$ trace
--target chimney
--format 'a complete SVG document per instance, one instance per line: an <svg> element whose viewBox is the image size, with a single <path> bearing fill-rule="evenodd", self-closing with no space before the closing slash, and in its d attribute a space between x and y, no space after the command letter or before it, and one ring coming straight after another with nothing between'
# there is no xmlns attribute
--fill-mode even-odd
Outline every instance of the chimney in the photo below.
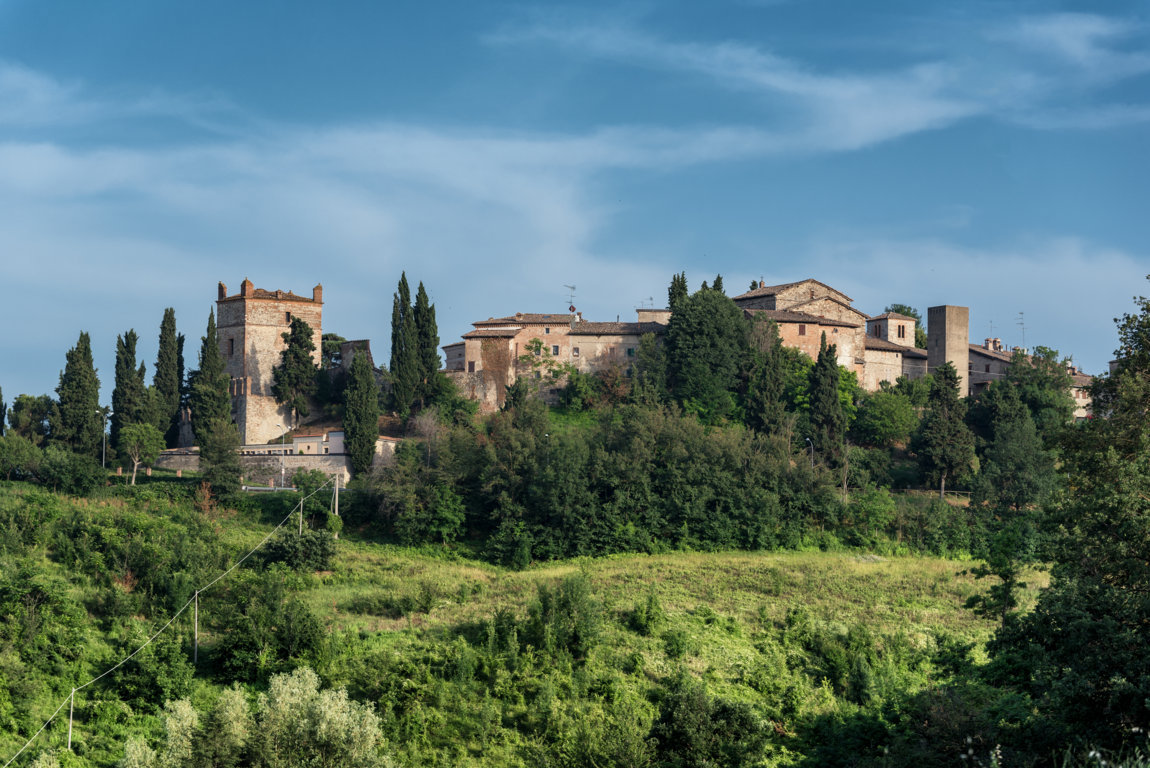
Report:
<svg viewBox="0 0 1150 768"><path fill-rule="evenodd" d="M759 287L760 289L765 288L765 282L762 280L760 280L759 283Z"/></svg>
<svg viewBox="0 0 1150 768"><path fill-rule="evenodd" d="M227 296L227 287L221 280L218 284L218 300L224 300Z"/></svg>
<svg viewBox="0 0 1150 768"><path fill-rule="evenodd" d="M313 289L313 302L318 303L322 303L322 297L323 291L322 284L317 284Z"/></svg>
<svg viewBox="0 0 1150 768"><path fill-rule="evenodd" d="M254 284L246 277L241 284L240 295L246 297L254 295Z"/></svg>

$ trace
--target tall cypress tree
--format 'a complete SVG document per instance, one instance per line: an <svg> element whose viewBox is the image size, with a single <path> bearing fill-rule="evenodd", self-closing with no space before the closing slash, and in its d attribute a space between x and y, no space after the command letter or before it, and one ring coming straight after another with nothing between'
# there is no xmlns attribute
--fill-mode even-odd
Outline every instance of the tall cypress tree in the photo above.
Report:
<svg viewBox="0 0 1150 768"><path fill-rule="evenodd" d="M81 332L76 346L66 353L66 364L57 387L58 405L50 418L50 431L53 440L69 447L77 453L94 457L98 457L103 435L103 424L99 406L99 379L93 362L89 333Z"/></svg>
<svg viewBox="0 0 1150 768"><path fill-rule="evenodd" d="M346 450L350 456L353 470L357 475L370 470L378 437L379 407L379 393L374 374L365 354L360 353L353 356L345 398L344 424Z"/></svg>
<svg viewBox="0 0 1150 768"><path fill-rule="evenodd" d="M723 279L721 274L717 274L711 286L712 290L718 291L720 293L724 293Z"/></svg>
<svg viewBox="0 0 1150 768"><path fill-rule="evenodd" d="M224 360L220 351L213 309L209 316L206 334L201 340L198 369L189 376L189 399L192 427L198 441L204 442L213 421L228 423L231 419L231 402L229 390L230 379L225 370Z"/></svg>
<svg viewBox="0 0 1150 768"><path fill-rule="evenodd" d="M974 457L974 437L964 421L966 405L959 395L958 373L952 364L944 363L934 370L926 411L913 445L925 471L939 481L940 497L944 497L947 480L956 476L964 469L969 467Z"/></svg>
<svg viewBox="0 0 1150 768"><path fill-rule="evenodd" d="M785 373L780 356L781 342L777 326L773 321L756 318L751 327L751 341L753 364L745 404L747 426L762 432L773 432L782 426L785 413L783 398L785 382Z"/></svg>
<svg viewBox="0 0 1150 768"><path fill-rule="evenodd" d="M2 390L0 388L0 437L4 436L5 432L5 424L7 412L7 404L3 401Z"/></svg>
<svg viewBox="0 0 1150 768"><path fill-rule="evenodd" d="M676 312L676 307L688 298L688 287L685 272L673 275L668 291L668 307L672 312Z"/></svg>
<svg viewBox="0 0 1150 768"><path fill-rule="evenodd" d="M407 279L403 272L396 293L393 298L391 369L393 406L402 418L407 416L418 394L420 367L417 332Z"/></svg>
<svg viewBox="0 0 1150 768"><path fill-rule="evenodd" d="M110 441L112 445L119 446L119 435L123 426L148 421L150 416L149 401L145 383L145 366L141 363L137 368L136 361L136 350L138 339L136 332L131 329L121 336L117 336L115 374L115 384L112 396L112 406L113 412L110 422Z"/></svg>
<svg viewBox="0 0 1150 768"><path fill-rule="evenodd" d="M153 411L151 421L165 436L165 441L168 447L174 447L178 430L178 412L180 403L182 370L180 365L174 308L166 308L161 325L158 352L154 371L152 389L152 403Z"/></svg>
<svg viewBox="0 0 1150 768"><path fill-rule="evenodd" d="M308 398L316 393L318 368L311 357L316 348L313 339L313 332L309 324L297 317L292 317L290 331L281 334L287 346L281 353L281 364L273 368L273 379L272 392L279 404L288 405L295 419L309 415Z"/></svg>
<svg viewBox="0 0 1150 768"><path fill-rule="evenodd" d="M424 403L436 394L436 383L441 364L438 353L439 339L434 305L431 304L422 282L419 282L414 309L414 321L416 329L420 375L419 396Z"/></svg>
<svg viewBox="0 0 1150 768"><path fill-rule="evenodd" d="M827 346L825 332L821 338L819 355L810 373L809 386L810 421L812 434L811 439L816 452L829 467L838 467L843 457L846 419L839 396L839 369L836 358L836 345Z"/></svg>

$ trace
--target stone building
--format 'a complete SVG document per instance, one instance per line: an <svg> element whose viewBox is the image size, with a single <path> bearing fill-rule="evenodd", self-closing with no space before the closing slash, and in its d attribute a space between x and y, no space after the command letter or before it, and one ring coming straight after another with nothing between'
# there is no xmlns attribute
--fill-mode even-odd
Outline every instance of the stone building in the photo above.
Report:
<svg viewBox="0 0 1150 768"><path fill-rule="evenodd" d="M245 444L263 443L294 426L289 409L277 404L272 394L273 368L281 363L281 352L287 347L282 335L289 331L292 318L297 317L307 322L313 332L314 362L320 364L322 345L322 285L315 285L310 298L287 291L257 289L250 280L244 279L237 294L229 296L224 282L218 284L217 315L217 336L226 371L231 378L232 414L239 429L241 442Z"/></svg>
<svg viewBox="0 0 1150 768"><path fill-rule="evenodd" d="M520 376L544 377L545 366L567 364L584 373L602 371L617 366L625 373L629 373L642 335L649 332L659 334L664 332L669 310L638 310L636 322L601 322L584 320L580 312L563 314L523 313L473 322L474 330L463 335L463 341L444 346L447 375L452 378L465 396L478 401L484 410L493 410L503 405L506 388ZM522 362L523 357L537 358L540 365ZM554 396L557 392L545 391L544 396ZM557 389L558 382L548 389Z"/></svg>

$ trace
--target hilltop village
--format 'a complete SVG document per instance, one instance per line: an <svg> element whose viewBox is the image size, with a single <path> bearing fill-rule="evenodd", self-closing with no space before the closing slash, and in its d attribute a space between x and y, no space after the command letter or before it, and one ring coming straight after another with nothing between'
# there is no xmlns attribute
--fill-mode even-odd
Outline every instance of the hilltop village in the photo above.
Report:
<svg viewBox="0 0 1150 768"><path fill-rule="evenodd" d="M959 373L961 393L974 396L1005 376L1019 348L1007 350L997 337L970 343L968 307L945 305L927 309L927 348L915 347L917 320L894 311L871 315L855 307L850 296L818 280L808 279L773 286L761 283L730 299L748 318L765 318L776 324L782 344L816 359L822 339L835 346L839 366L855 374L860 388L871 393L902 378L918 380L948 361ZM292 466L337 471L346 466L342 428L311 429L293 422L289 408L278 403L272 391L274 369L285 346L283 335L295 317L302 319L313 329L315 365L320 365L323 330L323 287L317 284L308 296L282 290L261 289L245 278L235 294L219 283L216 305L218 343L231 381L232 415L239 430L244 457L287 457ZM534 356L590 375L615 369L629 377L643 336L664 337L672 314L670 309L637 309L634 321L590 321L573 307L568 313L523 313L477 320L460 341L443 345L444 372L464 396L478 403L481 413L501 408L508 388L521 376L541 375L524 360ZM1068 372L1078 420L1090 415L1089 376L1070 366ZM356 352L372 357L370 340L345 341L339 357L343 376ZM539 395L554 403L565 381L549 380ZM394 439L381 437L376 447L379 454L394 450ZM165 456L160 463L171 468L181 464L180 458ZM268 444L290 430L292 443Z"/></svg>

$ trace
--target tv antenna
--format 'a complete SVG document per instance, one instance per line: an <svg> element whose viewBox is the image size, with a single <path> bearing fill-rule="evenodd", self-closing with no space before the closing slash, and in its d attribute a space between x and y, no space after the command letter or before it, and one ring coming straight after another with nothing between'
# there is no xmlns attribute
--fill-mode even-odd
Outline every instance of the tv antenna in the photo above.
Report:
<svg viewBox="0 0 1150 768"><path fill-rule="evenodd" d="M1025 351L1026 347L1025 336L1025 331L1024 312L1020 311L1018 314L1018 319L1016 323L1021 329L1022 341L1022 347Z"/></svg>
<svg viewBox="0 0 1150 768"><path fill-rule="evenodd" d="M568 289L569 308L569 312L574 313L576 310L575 303L574 305L576 286L574 285L564 284L564 287Z"/></svg>

